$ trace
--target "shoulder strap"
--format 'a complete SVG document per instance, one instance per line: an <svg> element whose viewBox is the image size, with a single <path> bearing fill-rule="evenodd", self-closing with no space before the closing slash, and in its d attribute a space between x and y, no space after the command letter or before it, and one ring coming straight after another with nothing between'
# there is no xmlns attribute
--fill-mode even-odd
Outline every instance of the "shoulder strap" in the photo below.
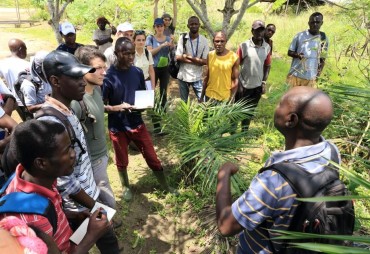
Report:
<svg viewBox="0 0 370 254"><path fill-rule="evenodd" d="M339 175L338 171L328 166L326 166L324 170L318 173L310 173L302 168L298 165L294 163L288 163L284 162L282 163L277 163L265 168L263 168L259 171L260 173L266 170L272 170L278 173L287 181L298 196L305 198L314 196L317 191L321 189L326 185L334 180L339 179Z"/></svg>
<svg viewBox="0 0 370 254"><path fill-rule="evenodd" d="M146 47L145 49L144 47L145 54L148 61L149 61L149 52Z"/></svg>
<svg viewBox="0 0 370 254"><path fill-rule="evenodd" d="M71 140L72 141L76 141L76 139L77 139L73 128L71 124L68 120L66 116L58 110L53 107L44 107L42 108L36 112L35 117L35 119L37 119L43 116L53 116L57 118L62 122L66 129L68 133Z"/></svg>
<svg viewBox="0 0 370 254"><path fill-rule="evenodd" d="M183 53L187 52L186 51L186 41L187 43L186 33L181 34L184 36L182 36L183 44Z"/></svg>
<svg viewBox="0 0 370 254"><path fill-rule="evenodd" d="M7 188L14 177L15 173L9 177L7 181L3 186L0 191L0 196L2 196L0 199L0 213L13 213L36 214L41 215L46 217L51 225L53 229L53 234L55 234L57 227L57 215L54 206L50 200L43 196L36 193L13 192L3 196Z"/></svg>
<svg viewBox="0 0 370 254"><path fill-rule="evenodd" d="M85 122L88 116L88 110L86 105L84 101L83 100L83 99L79 101L78 102L82 111L81 113L80 122Z"/></svg>

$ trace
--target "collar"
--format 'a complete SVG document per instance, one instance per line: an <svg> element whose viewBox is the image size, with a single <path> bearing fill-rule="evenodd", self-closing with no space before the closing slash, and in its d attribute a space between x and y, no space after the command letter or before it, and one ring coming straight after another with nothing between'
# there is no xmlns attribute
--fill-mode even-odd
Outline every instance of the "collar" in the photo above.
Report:
<svg viewBox="0 0 370 254"><path fill-rule="evenodd" d="M251 37L248 41L249 41L251 47L258 48L266 48L267 44L268 45L265 41L264 38L261 46L262 47L257 47L254 43Z"/></svg>
<svg viewBox="0 0 370 254"><path fill-rule="evenodd" d="M53 187L54 191L39 185L23 180L21 176L25 170L23 166L19 164L16 169L15 176L13 180L14 182L14 186L15 186L17 190L19 190L23 192L30 193L34 192L51 199L53 199L57 198L59 194L55 189L56 179Z"/></svg>
<svg viewBox="0 0 370 254"><path fill-rule="evenodd" d="M64 104L50 96L46 95L45 98L45 102L50 105L54 107L63 113L63 114L68 115L72 115L72 114L71 110L67 108Z"/></svg>
<svg viewBox="0 0 370 254"><path fill-rule="evenodd" d="M271 157L266 161L265 166L267 166L278 163L283 162L288 162L303 163L311 160L317 157L322 157L322 153L327 149L329 145L327 141L322 137L321 136L320 141L320 142L314 145L301 147L285 151L272 153Z"/></svg>

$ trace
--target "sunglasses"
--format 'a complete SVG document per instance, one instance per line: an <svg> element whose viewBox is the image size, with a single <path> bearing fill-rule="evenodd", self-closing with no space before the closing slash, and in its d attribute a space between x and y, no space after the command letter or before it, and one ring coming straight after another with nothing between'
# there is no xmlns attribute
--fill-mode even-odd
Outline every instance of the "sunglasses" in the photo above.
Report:
<svg viewBox="0 0 370 254"><path fill-rule="evenodd" d="M145 31L143 30L136 30L135 33L135 35L145 35Z"/></svg>

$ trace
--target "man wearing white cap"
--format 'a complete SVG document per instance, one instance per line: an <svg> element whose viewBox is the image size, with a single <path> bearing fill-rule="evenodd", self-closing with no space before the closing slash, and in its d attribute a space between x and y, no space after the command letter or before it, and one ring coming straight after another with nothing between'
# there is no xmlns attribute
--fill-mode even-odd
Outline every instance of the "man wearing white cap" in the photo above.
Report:
<svg viewBox="0 0 370 254"><path fill-rule="evenodd" d="M127 22L125 22L123 23L118 25L117 28L116 39L120 38L121 37L126 37L133 41L134 29L131 23ZM112 46L106 49L104 53L105 56L107 60L106 63L108 69L111 65L113 65L116 60L116 57L114 53L114 46L116 45L112 45Z"/></svg>
<svg viewBox="0 0 370 254"><path fill-rule="evenodd" d="M237 53L239 57L241 67L239 77L239 88L236 96L236 100L243 100L248 101L247 107L253 111L257 106L262 94L266 93L266 82L268 77L271 61L271 55L269 54L271 47L264 41L265 25L263 21L259 20L255 20L252 25L252 38L242 43L239 47ZM248 130L251 119L251 116L242 121L242 131Z"/></svg>
<svg viewBox="0 0 370 254"><path fill-rule="evenodd" d="M59 28L60 33L64 41L65 42L61 44L57 47L57 51L58 50L64 51L69 53L74 54L77 48L84 45L77 43L76 42L76 31L74 27L71 23L67 22L65 22L61 24Z"/></svg>

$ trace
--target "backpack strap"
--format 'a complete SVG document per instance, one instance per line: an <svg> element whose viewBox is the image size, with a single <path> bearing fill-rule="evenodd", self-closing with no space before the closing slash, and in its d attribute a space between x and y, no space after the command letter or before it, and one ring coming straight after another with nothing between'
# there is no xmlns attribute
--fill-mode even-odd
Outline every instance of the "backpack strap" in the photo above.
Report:
<svg viewBox="0 0 370 254"><path fill-rule="evenodd" d="M2 195L6 192L5 191L14 177L15 173L10 176L6 182L2 187L0 191L0 196L2 196L0 199L0 214L5 213L14 213L21 214L19 213L28 214L36 214L41 215L47 218L53 229L53 234L55 234L57 227L57 216L54 205L52 203L49 199L43 196L36 193L13 192L6 195Z"/></svg>
<svg viewBox="0 0 370 254"><path fill-rule="evenodd" d="M183 53L187 52L186 51L186 44L187 40L186 35L188 33L183 33L182 36L183 34L182 38L183 42Z"/></svg>
<svg viewBox="0 0 370 254"><path fill-rule="evenodd" d="M304 198L311 197L319 190L329 183L335 180L339 179L339 172L336 170L326 165L324 170L318 173L310 173L302 168L302 167L294 163L282 162L284 163L277 163L267 167L261 169L259 172L260 173L267 170L272 170L278 173L289 183L291 187L298 196Z"/></svg>
<svg viewBox="0 0 370 254"><path fill-rule="evenodd" d="M149 50L148 52L147 48L144 48L145 55L148 61L149 61Z"/></svg>
<svg viewBox="0 0 370 254"><path fill-rule="evenodd" d="M66 129L68 133L71 140L75 140L76 138L76 136L73 128L71 124L68 120L66 116L58 110L53 107L42 107L41 109L37 111L35 115L35 119L37 119L44 116L53 116L57 118L62 122Z"/></svg>

